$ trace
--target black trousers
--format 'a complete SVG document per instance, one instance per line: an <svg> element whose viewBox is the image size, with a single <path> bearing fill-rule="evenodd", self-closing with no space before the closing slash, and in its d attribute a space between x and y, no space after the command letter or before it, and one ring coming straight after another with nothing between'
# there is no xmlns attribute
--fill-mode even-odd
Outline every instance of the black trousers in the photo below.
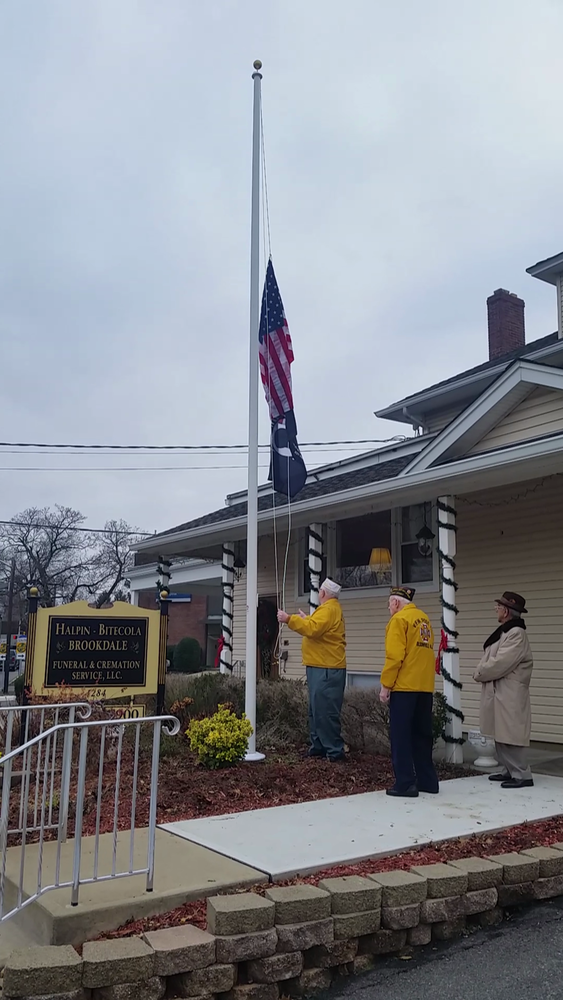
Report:
<svg viewBox="0 0 563 1000"><path fill-rule="evenodd" d="M432 720L433 695L425 692L392 692L390 698L390 732L392 759L395 776L395 787L398 792L405 792L414 785L421 791L434 792L438 791L438 779L432 758L433 743Z"/></svg>

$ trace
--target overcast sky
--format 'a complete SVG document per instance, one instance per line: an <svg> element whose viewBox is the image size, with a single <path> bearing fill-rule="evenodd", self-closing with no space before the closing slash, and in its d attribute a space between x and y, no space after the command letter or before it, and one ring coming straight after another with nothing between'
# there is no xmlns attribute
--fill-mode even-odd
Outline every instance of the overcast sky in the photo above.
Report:
<svg viewBox="0 0 563 1000"><path fill-rule="evenodd" d="M0 9L0 437L2 441L139 444L238 444L247 438L249 237L252 60L263 59L263 99L273 258L294 344L294 398L301 441L385 437L410 429L374 419L373 410L487 359L486 296L501 286L525 297L528 341L556 329L555 290L525 275L527 265L563 250L563 113L563 5L557 0L402 0L267 0L5 0ZM93 528L116 516L148 531L165 528L222 506L225 494L245 487L245 468L163 471L162 466L244 466L245 455L127 457L8 454L0 456L0 519L28 507L62 503L82 510ZM151 471L81 471L95 467L150 467ZM265 400L261 397L262 441L267 439ZM50 471L7 471L19 465ZM311 466L327 456L308 454Z"/></svg>

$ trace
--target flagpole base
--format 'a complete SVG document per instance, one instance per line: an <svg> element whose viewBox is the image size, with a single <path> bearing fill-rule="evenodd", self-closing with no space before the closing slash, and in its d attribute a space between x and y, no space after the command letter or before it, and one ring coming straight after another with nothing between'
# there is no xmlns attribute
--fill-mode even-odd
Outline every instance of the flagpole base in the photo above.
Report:
<svg viewBox="0 0 563 1000"><path fill-rule="evenodd" d="M245 756L245 762L260 762L265 760L265 755L256 751L252 752L248 752Z"/></svg>

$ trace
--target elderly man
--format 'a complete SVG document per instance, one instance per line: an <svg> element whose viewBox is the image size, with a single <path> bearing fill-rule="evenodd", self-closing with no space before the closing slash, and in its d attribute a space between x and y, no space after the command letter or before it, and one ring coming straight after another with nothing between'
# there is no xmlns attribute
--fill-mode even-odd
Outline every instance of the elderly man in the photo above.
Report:
<svg viewBox="0 0 563 1000"><path fill-rule="evenodd" d="M501 783L502 788L517 789L534 785L532 773L527 760L526 749L530 744L531 722L531 710L529 690L533 666L533 659L523 616L527 611L524 598L513 592L506 592L495 603L499 626L484 643L484 654L474 674L474 680L481 684L480 726L482 735L495 738L497 758L503 769L500 773L490 775L489 780Z"/></svg>
<svg viewBox="0 0 563 1000"><path fill-rule="evenodd" d="M389 600L390 619L386 629L385 644L386 659L382 673L380 698L383 703L389 703L391 750L396 784L386 792L392 796L417 797L419 792L438 793L439 783L432 757L433 743L432 708L435 677L435 660L433 650L433 631L428 616L414 604L414 588L392 588Z"/></svg>
<svg viewBox="0 0 563 1000"><path fill-rule="evenodd" d="M327 758L332 762L342 762L345 758L340 719L346 682L345 627L342 610L338 597L341 587L327 577L319 589L319 605L309 617L300 609L298 615L288 615L284 610L278 610L278 621L303 636L302 656L306 671L309 696L309 724L311 745L307 756L317 758Z"/></svg>

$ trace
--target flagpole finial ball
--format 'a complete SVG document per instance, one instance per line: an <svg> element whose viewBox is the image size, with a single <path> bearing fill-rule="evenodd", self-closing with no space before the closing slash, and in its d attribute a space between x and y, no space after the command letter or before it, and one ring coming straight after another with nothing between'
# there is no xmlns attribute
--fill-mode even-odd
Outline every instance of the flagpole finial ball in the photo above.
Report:
<svg viewBox="0 0 563 1000"><path fill-rule="evenodd" d="M38 588L33 586L34 587L30 587L29 592L29 596L32 598L38 597L39 593Z"/></svg>
<svg viewBox="0 0 563 1000"><path fill-rule="evenodd" d="M257 71L261 70L262 66L262 61L258 59L254 61L253 66L256 71Z"/></svg>

